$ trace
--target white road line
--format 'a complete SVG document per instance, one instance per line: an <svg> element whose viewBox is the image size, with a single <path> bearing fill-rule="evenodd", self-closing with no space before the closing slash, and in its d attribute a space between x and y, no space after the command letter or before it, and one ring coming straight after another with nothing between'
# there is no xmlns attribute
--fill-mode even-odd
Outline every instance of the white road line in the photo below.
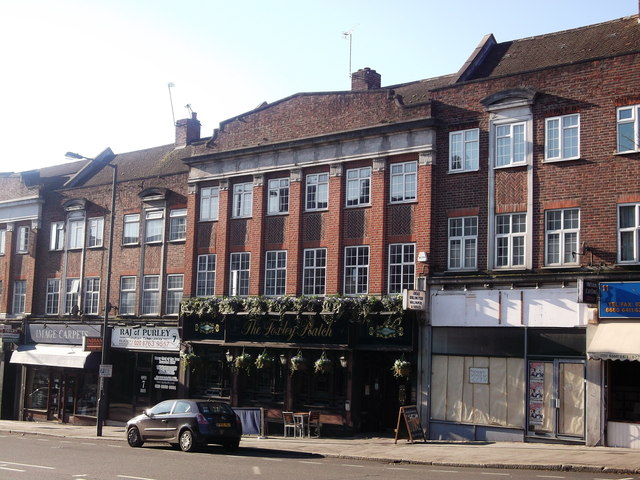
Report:
<svg viewBox="0 0 640 480"><path fill-rule="evenodd" d="M43 439L40 438L36 439L37 441L44 442L48 442L51 440L47 439Z"/></svg>
<svg viewBox="0 0 640 480"><path fill-rule="evenodd" d="M89 475L87 474L74 474L76 475L72 475L72 477L86 477Z"/></svg>
<svg viewBox="0 0 640 480"><path fill-rule="evenodd" d="M363 468L365 467L362 465L347 464L343 464L340 466L346 467Z"/></svg>
<svg viewBox="0 0 640 480"><path fill-rule="evenodd" d="M281 462L284 460L277 458L262 458L262 460L266 461Z"/></svg>
<svg viewBox="0 0 640 480"><path fill-rule="evenodd" d="M122 448L122 446L120 445L107 445L107 447L114 448Z"/></svg>
<svg viewBox="0 0 640 480"><path fill-rule="evenodd" d="M257 466L253 466L253 474L256 475L261 475L261 472L259 467Z"/></svg>
<svg viewBox="0 0 640 480"><path fill-rule="evenodd" d="M427 471L429 471L439 473L459 473L459 471L447 470L445 470L431 469Z"/></svg>
<svg viewBox="0 0 640 480"><path fill-rule="evenodd" d="M541 478L552 478L561 479L565 478L564 476L560 476L546 475L536 475L536 477Z"/></svg>
<svg viewBox="0 0 640 480"><path fill-rule="evenodd" d="M118 478L122 478L136 480L155 480L157 479L150 478L133 476L121 475L117 475Z"/></svg>
<svg viewBox="0 0 640 480"><path fill-rule="evenodd" d="M406 471L410 470L409 468L393 467L387 467L388 470L397 470Z"/></svg>
<svg viewBox="0 0 640 480"><path fill-rule="evenodd" d="M26 472L26 470L11 468L0 465L0 470L3 470L17 472Z"/></svg>
<svg viewBox="0 0 640 480"><path fill-rule="evenodd" d="M51 470L55 470L55 467L43 466L39 465L27 464L18 463L0 460L0 464L5 465L9 465L23 467L37 468Z"/></svg>
<svg viewBox="0 0 640 480"><path fill-rule="evenodd" d="M510 474L508 473L487 472L480 472L481 475L487 475L504 476L510 476Z"/></svg>

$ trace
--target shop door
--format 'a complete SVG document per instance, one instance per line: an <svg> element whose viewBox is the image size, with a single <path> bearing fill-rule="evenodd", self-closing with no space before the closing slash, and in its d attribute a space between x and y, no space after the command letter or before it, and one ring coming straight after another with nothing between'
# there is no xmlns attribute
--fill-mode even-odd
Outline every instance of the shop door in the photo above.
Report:
<svg viewBox="0 0 640 480"><path fill-rule="evenodd" d="M65 374L63 370L59 369L53 369L51 380L49 419L65 423L68 423L74 412L76 395L76 379L75 375Z"/></svg>
<svg viewBox="0 0 640 480"><path fill-rule="evenodd" d="M410 386L407 378L396 379L393 375L390 367L397 356L387 354L366 352L362 357L364 368L360 393L362 398L361 427L361 432L392 432L396 426L399 406L404 405L410 398Z"/></svg>
<svg viewBox="0 0 640 480"><path fill-rule="evenodd" d="M527 430L530 437L540 437L575 440L584 440L585 390L585 362L570 360L557 359L552 361L529 361L529 371L528 426Z"/></svg>

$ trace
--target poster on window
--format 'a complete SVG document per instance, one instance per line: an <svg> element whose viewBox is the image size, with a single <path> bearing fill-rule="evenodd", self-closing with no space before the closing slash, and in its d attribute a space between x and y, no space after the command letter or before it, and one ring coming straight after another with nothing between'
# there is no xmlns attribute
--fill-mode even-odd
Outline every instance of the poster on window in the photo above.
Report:
<svg viewBox="0 0 640 480"><path fill-rule="evenodd" d="M529 425L543 425L543 411L544 389L544 362L529 362Z"/></svg>
<svg viewBox="0 0 640 480"><path fill-rule="evenodd" d="M179 356L163 355L153 355L154 367L154 389L177 391L178 381Z"/></svg>

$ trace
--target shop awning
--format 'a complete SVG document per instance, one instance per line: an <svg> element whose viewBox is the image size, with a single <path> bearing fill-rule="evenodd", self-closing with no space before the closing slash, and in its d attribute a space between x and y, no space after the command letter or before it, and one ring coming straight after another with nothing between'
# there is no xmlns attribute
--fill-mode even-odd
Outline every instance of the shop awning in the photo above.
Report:
<svg viewBox="0 0 640 480"><path fill-rule="evenodd" d="M85 368L88 359L92 352L83 351L81 346L38 344L19 346L17 350L12 353L10 363L33 365L54 366L72 368Z"/></svg>
<svg viewBox="0 0 640 480"><path fill-rule="evenodd" d="M587 355L589 359L610 360L621 360L640 361L640 322L628 321L619 321L621 322L601 323L595 327L595 331L587 349Z"/></svg>

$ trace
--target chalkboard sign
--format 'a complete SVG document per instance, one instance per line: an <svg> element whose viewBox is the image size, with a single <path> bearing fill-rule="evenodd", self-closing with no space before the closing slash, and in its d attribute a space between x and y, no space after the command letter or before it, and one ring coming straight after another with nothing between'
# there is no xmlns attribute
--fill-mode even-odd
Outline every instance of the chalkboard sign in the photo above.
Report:
<svg viewBox="0 0 640 480"><path fill-rule="evenodd" d="M395 444L400 436L400 432L403 426L406 428L408 435L408 441L412 443L419 438L426 442L426 436L421 423L417 408L417 406L404 406L399 408L399 412L396 431Z"/></svg>

